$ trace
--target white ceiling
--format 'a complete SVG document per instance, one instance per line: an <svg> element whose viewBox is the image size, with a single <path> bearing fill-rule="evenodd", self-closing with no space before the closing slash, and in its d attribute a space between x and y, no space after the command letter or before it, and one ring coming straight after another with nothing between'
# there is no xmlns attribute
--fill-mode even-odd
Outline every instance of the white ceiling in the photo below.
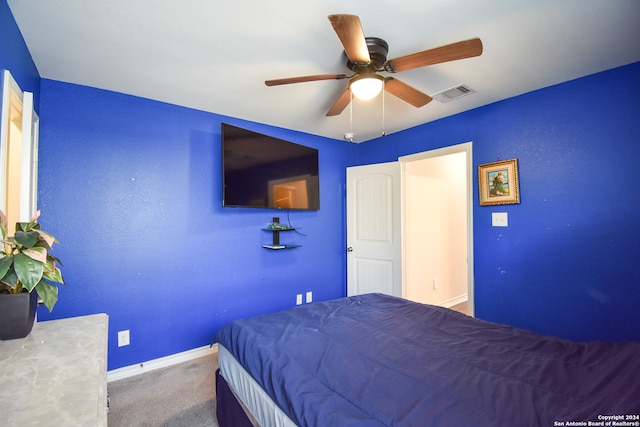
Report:
<svg viewBox="0 0 640 427"><path fill-rule="evenodd" d="M346 132L355 132L355 143L398 131L530 91L627 64L640 61L640 0L407 0L403 1L339 0L242 0L221 2L209 0L174 1L162 0L7 0L41 77L119 92L341 140ZM357 100L340 115L328 118L324 115L347 85L347 80L331 80L267 87L264 80L318 74L351 74L345 65L341 44L326 16L338 13L359 15L365 35L383 38L390 44L388 59L479 36L485 46L482 56L397 73L392 76L430 95L462 83L478 92L448 103L432 102L418 109L389 94L385 95L384 118L381 97L367 102ZM593 102L598 103L598 96L611 96L594 93Z"/></svg>

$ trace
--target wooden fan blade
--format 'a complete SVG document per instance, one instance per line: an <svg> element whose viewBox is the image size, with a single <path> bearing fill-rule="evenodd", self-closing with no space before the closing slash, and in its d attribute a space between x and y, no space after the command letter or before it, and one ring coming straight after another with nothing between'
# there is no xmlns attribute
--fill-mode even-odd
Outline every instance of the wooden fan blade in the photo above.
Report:
<svg viewBox="0 0 640 427"><path fill-rule="evenodd" d="M357 15L336 14L328 17L343 46L348 58L354 63L360 63L367 64L371 62L370 55L360 21Z"/></svg>
<svg viewBox="0 0 640 427"><path fill-rule="evenodd" d="M326 116L333 116L341 114L342 112L351 101L351 93L348 87L340 96L327 113Z"/></svg>
<svg viewBox="0 0 640 427"><path fill-rule="evenodd" d="M323 74L321 75L317 75L298 77L287 78L272 80L268 80L264 82L268 86L272 86L290 84L295 83L315 81L324 80L331 80L335 79L338 80L343 79L349 77L344 74Z"/></svg>
<svg viewBox="0 0 640 427"><path fill-rule="evenodd" d="M384 88L386 92L390 93L418 108L423 106L432 101L432 98L424 93L394 78L389 77L385 79Z"/></svg>
<svg viewBox="0 0 640 427"><path fill-rule="evenodd" d="M426 66L445 62L467 58L481 55L483 50L482 41L478 38L472 39L447 45L432 49L396 58L388 61L385 65L386 70L392 72L398 72Z"/></svg>

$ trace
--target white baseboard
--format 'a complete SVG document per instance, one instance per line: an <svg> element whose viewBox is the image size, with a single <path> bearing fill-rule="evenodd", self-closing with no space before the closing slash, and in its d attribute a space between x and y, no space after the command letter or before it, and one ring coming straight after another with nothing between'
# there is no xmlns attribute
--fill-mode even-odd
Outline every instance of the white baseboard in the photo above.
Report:
<svg viewBox="0 0 640 427"><path fill-rule="evenodd" d="M436 305L438 305L449 308L456 305L467 301L468 299L468 294L464 294L459 296L442 302L438 304Z"/></svg>
<svg viewBox="0 0 640 427"><path fill-rule="evenodd" d="M152 360L112 370L107 372L107 382L110 382L131 377L137 375L152 371L153 370L163 368L215 353L219 350L217 343L212 346L208 345L183 352Z"/></svg>

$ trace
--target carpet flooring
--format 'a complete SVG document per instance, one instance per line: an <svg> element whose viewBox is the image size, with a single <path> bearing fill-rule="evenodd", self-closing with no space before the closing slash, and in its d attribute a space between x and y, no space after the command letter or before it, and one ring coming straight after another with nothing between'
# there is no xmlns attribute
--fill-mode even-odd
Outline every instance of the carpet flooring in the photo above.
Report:
<svg viewBox="0 0 640 427"><path fill-rule="evenodd" d="M215 371L217 367L217 353L128 378L108 383L110 406L107 424L111 427L217 427L215 395Z"/></svg>
<svg viewBox="0 0 640 427"><path fill-rule="evenodd" d="M469 314L468 311L468 303L466 300L465 302L455 305L451 307L450 308L456 311L458 311L464 314Z"/></svg>

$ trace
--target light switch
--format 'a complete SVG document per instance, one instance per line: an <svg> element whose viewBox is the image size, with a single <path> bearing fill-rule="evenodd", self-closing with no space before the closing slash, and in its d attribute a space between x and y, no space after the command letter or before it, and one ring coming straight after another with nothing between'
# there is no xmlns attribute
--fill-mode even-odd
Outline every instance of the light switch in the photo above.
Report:
<svg viewBox="0 0 640 427"><path fill-rule="evenodd" d="M492 215L492 226L497 227L508 227L508 214L505 212L493 212Z"/></svg>

